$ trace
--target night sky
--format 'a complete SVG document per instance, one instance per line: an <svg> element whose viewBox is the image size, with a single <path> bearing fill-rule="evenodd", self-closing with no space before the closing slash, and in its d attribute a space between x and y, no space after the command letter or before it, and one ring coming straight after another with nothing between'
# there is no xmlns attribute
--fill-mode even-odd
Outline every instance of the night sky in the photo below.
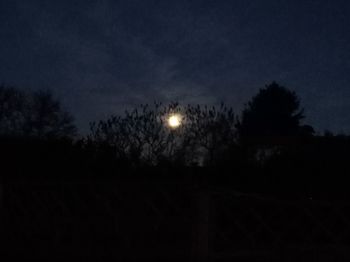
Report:
<svg viewBox="0 0 350 262"><path fill-rule="evenodd" d="M139 104L156 100L166 102L175 100L184 103L216 104L223 101L240 111L244 103L262 87L274 80L297 92L301 99L307 118L305 122L314 125L319 132L328 129L336 132L350 132L350 1L324 0L311 1L305 0L233 0L229 1L211 0L196 1L186 0L160 1L146 0L108 1L70 0L62 1L0 0L0 83L16 86L25 89L52 89L68 110L72 112L81 131L86 131L89 121L101 119Z"/></svg>

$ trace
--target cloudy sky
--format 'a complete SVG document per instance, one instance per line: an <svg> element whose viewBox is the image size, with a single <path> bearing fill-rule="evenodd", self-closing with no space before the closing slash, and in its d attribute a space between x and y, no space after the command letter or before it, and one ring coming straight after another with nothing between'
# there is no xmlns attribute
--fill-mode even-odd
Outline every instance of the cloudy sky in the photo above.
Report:
<svg viewBox="0 0 350 262"><path fill-rule="evenodd" d="M81 130L87 130L88 122L103 118L139 104L153 101L214 104L224 101L239 112L245 102L262 87L274 80L297 92L300 97L307 116L306 122L315 126L318 131L328 129L338 132L350 132L350 2L346 0L263 0L168 0L127 0L123 1L101 0L59 0L55 1L21 0L0 0L0 83L16 86L25 89L51 89L62 101L66 108L73 113Z"/></svg>

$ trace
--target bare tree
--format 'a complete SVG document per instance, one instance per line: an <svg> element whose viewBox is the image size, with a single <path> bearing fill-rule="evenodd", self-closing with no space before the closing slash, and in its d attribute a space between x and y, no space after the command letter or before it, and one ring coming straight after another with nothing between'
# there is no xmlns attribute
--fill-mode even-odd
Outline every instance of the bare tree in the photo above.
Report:
<svg viewBox="0 0 350 262"><path fill-rule="evenodd" d="M98 145L104 147L112 147L116 158L121 158L128 159L135 163L142 163L155 165L167 162L185 165L212 164L216 158L228 147L234 142L235 136L235 117L232 110L222 105L217 109L214 107L210 108L190 105L183 107L177 103L173 103L167 106L163 106L159 103L154 103L154 105L143 105L131 111L126 111L124 116L113 116L106 120L91 124L91 133L89 137L89 141L93 141ZM173 115L177 115L181 120L181 125L175 128L171 128L168 124L168 118Z"/></svg>
<svg viewBox="0 0 350 262"><path fill-rule="evenodd" d="M25 127L27 134L37 137L55 138L68 136L70 137L76 135L76 129L73 123L73 117L66 111L62 110L60 102L54 98L51 92L47 91L41 91L34 93L29 97L26 127Z"/></svg>
<svg viewBox="0 0 350 262"><path fill-rule="evenodd" d="M31 92L26 92L12 87L0 86L0 133L3 135L35 137L40 138L52 138L71 137L76 134L76 129L74 125L72 116L67 112L63 110L59 101L54 98L51 92L47 91Z"/></svg>
<svg viewBox="0 0 350 262"><path fill-rule="evenodd" d="M157 163L166 156L174 154L176 141L176 133L179 133L179 130L170 130L170 128L166 128L166 116L177 109L177 104L172 104L168 107L164 107L159 103L154 103L152 106L145 104L131 111L125 111L125 116L113 116L104 121L95 122L91 124L91 132L89 139L96 142L100 145L108 145L113 148L116 158L125 158L137 163L153 164Z"/></svg>
<svg viewBox="0 0 350 262"><path fill-rule="evenodd" d="M9 134L16 135L23 135L24 133L23 127L26 121L25 113L26 103L26 98L24 94L14 87L10 87L0 86L0 133L3 135Z"/></svg>
<svg viewBox="0 0 350 262"><path fill-rule="evenodd" d="M188 105L186 109L187 125L185 136L194 142L198 154L201 155L201 160L207 165L212 165L227 152L230 147L236 143L236 118L232 108L229 108L222 103L220 107L194 106Z"/></svg>

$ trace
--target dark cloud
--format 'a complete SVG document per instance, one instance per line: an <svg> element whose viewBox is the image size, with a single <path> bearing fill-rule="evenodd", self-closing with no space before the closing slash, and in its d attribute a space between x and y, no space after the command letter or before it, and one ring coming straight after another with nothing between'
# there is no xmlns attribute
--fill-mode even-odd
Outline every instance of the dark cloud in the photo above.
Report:
<svg viewBox="0 0 350 262"><path fill-rule="evenodd" d="M207 0L199 1L113 1L109 0L91 1L46 1L2 0L0 6L0 81L24 88L52 88L75 115L81 128L86 129L88 122L135 105L156 100L168 101L175 100L186 103L217 103L222 100L234 106L237 110L261 87L272 80L276 80L295 90L301 96L309 121L320 130L326 129L350 131L349 101L350 37L348 30L350 23L348 15L350 5L345 1L294 1L290 0L276 1L211 1Z"/></svg>

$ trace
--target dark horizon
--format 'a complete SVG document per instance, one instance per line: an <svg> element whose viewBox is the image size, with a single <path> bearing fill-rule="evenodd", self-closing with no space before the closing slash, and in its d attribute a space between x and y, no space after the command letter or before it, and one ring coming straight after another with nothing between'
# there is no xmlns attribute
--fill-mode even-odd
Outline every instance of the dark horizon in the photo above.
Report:
<svg viewBox="0 0 350 262"><path fill-rule="evenodd" d="M77 125L82 133L87 130L89 122L102 119L142 103L151 103L155 100L164 102L175 101L182 103L218 104L222 101L231 106L239 113L244 103L263 86L274 80L297 93L305 110L305 123L312 125L319 132L330 130L335 133L350 133L350 90L349 86L350 52L349 16L350 6L348 1L322 1L298 2L290 0L276 1L183 1L166 2L162 1L63 1L44 3L40 1L6 0L0 2L0 60L0 82L26 89L51 89L62 101L64 106L75 116Z"/></svg>

